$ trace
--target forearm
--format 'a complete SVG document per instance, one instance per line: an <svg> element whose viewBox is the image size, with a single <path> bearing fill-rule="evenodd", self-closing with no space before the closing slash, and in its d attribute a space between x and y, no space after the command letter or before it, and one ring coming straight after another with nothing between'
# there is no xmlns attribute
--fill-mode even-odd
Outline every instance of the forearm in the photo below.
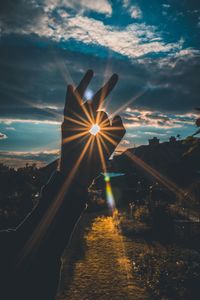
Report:
<svg viewBox="0 0 200 300"><path fill-rule="evenodd" d="M53 299L57 286L57 281L59 277L60 261L60 257L69 239L78 220L86 205L87 194L87 190L77 184L79 183L73 183L67 188L66 180L58 171L50 180L43 190L39 205L35 208L18 228L14 231L1 233L1 268L0 273L1 285L1 295L6 295L7 299L14 299L14 297L18 299L42 299L46 300ZM9 290L10 285L12 288Z"/></svg>
<svg viewBox="0 0 200 300"><path fill-rule="evenodd" d="M52 250L52 253L61 254L69 239L73 231L76 224L86 207L86 203L88 198L88 193L87 188L81 186L76 182L72 182L68 187L68 182L69 178L64 180L64 181L56 198L53 202L52 208L49 208L47 217L50 224L46 233L45 245L48 245L48 248Z"/></svg>
<svg viewBox="0 0 200 300"><path fill-rule="evenodd" d="M86 205L87 195L87 189L80 186L76 183L72 183L68 186L68 180L60 172L56 172L50 179L46 186L42 190L40 201L38 205L27 217L20 225L17 229L18 236L21 241L22 246L31 239L34 240L35 235L39 244L48 244L49 247L56 243L58 251L62 251L62 249L67 242L72 232L75 225Z"/></svg>

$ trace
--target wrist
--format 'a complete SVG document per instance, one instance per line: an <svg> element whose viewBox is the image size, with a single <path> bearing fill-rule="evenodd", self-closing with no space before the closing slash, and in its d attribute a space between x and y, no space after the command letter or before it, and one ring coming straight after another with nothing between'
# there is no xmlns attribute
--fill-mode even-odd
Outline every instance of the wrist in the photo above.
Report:
<svg viewBox="0 0 200 300"><path fill-rule="evenodd" d="M79 168L73 175L73 171L70 171L74 168L70 168L72 169L68 171L67 169L62 167L62 165L61 163L59 170L60 173L65 180L69 179L69 184L71 185L75 185L79 186L84 189L88 189L92 182L93 178L92 179L89 175L90 172L87 171L87 174L85 171L81 171Z"/></svg>
<svg viewBox="0 0 200 300"><path fill-rule="evenodd" d="M53 198L54 197L62 190L63 195L72 194L76 195L86 194L88 191L88 185L80 181L77 177L71 178L70 179L70 174L64 173L60 170L56 170L52 175L47 183L42 189L42 195L43 195L47 194Z"/></svg>

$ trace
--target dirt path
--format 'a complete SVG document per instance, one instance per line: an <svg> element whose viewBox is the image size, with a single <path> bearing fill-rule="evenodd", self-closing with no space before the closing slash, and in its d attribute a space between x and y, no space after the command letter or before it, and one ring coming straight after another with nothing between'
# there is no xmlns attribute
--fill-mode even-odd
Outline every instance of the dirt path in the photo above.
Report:
<svg viewBox="0 0 200 300"><path fill-rule="evenodd" d="M116 221L111 216L86 214L82 219L74 234L69 248L65 252L63 258L63 264L60 285L58 291L57 300L112 300L147 299L145 293L139 286L137 280L134 276L132 271L133 265L127 255L127 250L133 247L133 242L129 240L121 234Z"/></svg>

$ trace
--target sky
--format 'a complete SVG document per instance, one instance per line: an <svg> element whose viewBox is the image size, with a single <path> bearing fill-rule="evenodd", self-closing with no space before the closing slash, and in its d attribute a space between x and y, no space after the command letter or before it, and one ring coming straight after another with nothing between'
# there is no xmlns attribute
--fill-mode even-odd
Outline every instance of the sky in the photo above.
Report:
<svg viewBox="0 0 200 300"><path fill-rule="evenodd" d="M67 84L71 83L77 85L87 69L94 69L94 77L88 89L88 94L94 93L109 77L113 73L117 73L119 77L118 84L106 100L104 109L112 116L116 113L122 117L126 130L126 134L120 145L121 148L137 146L148 143L148 139L157 136L161 141L167 141L170 136L180 134L183 139L195 131L195 119L200 116L194 108L200 106L200 2L192 0L139 0L135 1L125 0L84 0L80 1L68 0L0 0L0 161L12 164L19 164L24 161L35 161L39 164L48 162L58 157L60 146L60 128Z"/></svg>

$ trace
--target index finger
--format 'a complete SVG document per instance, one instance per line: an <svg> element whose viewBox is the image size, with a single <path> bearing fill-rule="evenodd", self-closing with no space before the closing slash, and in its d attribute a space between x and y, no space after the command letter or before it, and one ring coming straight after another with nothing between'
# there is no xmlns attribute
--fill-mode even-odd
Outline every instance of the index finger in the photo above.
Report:
<svg viewBox="0 0 200 300"><path fill-rule="evenodd" d="M72 103L74 102L73 95L74 88L70 83L67 87L67 90L65 99L64 112L64 117L67 113L67 110L71 109L72 105L73 105Z"/></svg>
<svg viewBox="0 0 200 300"><path fill-rule="evenodd" d="M93 76L93 72L92 70L88 70L83 77L76 89L71 85L68 85L67 90L66 96L65 103L64 113L66 114L68 108L69 109L76 111L79 106L82 105L82 98L87 87Z"/></svg>
<svg viewBox="0 0 200 300"><path fill-rule="evenodd" d="M93 76L93 72L92 70L88 70L85 74L84 76L77 87L75 93L78 98L79 96L81 100L82 98L83 97L86 90Z"/></svg>
<svg viewBox="0 0 200 300"><path fill-rule="evenodd" d="M91 104L94 111L98 110L101 104L104 100L109 94L112 91L116 84L118 80L118 76L117 74L113 74L111 77L103 87L98 91L97 92L94 96Z"/></svg>

